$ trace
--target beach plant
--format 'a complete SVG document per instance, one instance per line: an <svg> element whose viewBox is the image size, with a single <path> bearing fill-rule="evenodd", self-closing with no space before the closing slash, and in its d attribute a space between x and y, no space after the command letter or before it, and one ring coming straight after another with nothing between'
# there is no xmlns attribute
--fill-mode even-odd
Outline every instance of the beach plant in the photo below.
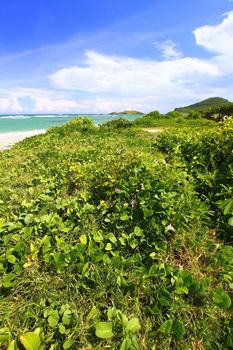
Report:
<svg viewBox="0 0 233 350"><path fill-rule="evenodd" d="M154 135L133 127L116 127L112 125L98 128L89 119L79 118L66 125L49 130L46 134L24 140L0 156L0 348L12 350L109 349L117 350L156 349L202 349L231 350L233 342L232 304L233 292L233 249L231 245L233 208L232 195L232 123L230 118L216 129L173 129Z"/></svg>

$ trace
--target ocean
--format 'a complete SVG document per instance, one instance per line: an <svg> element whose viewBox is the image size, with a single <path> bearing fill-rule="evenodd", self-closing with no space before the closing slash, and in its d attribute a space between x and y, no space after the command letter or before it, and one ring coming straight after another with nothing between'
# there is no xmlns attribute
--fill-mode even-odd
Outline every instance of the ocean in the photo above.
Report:
<svg viewBox="0 0 233 350"><path fill-rule="evenodd" d="M47 130L48 128L64 124L68 121L74 119L78 115L62 115L52 114L50 115L0 115L0 134L16 132L32 131L43 130ZM84 114L93 119L94 123L100 125L106 122L111 120L118 119L121 117L131 121L135 119L141 115L120 115L98 114Z"/></svg>

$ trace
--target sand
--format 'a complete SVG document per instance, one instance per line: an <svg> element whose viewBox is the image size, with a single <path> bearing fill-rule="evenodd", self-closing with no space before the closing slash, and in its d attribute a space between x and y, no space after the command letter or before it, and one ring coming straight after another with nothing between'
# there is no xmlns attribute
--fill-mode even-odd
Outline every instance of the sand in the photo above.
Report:
<svg viewBox="0 0 233 350"><path fill-rule="evenodd" d="M151 133L162 132L163 130L164 129L154 128L143 128L144 131L151 132Z"/></svg>
<svg viewBox="0 0 233 350"><path fill-rule="evenodd" d="M29 137L44 133L47 131L43 129L40 130L26 131L18 132L0 133L0 151L9 149L16 143L28 137Z"/></svg>

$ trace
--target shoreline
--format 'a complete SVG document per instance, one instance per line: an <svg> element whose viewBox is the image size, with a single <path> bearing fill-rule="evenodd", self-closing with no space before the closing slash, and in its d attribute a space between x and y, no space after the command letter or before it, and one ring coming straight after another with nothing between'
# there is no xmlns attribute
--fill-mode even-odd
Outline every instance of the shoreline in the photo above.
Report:
<svg viewBox="0 0 233 350"><path fill-rule="evenodd" d="M9 150L12 146L26 138L46 133L47 129L36 129L38 130L24 131L18 131L12 132L0 133L0 151ZM164 130L160 128L142 128L142 130L149 132L155 133L156 132L160 132ZM100 125L95 125L98 126Z"/></svg>
<svg viewBox="0 0 233 350"><path fill-rule="evenodd" d="M37 135L45 133L48 130L42 129L37 129L39 130L23 131L19 131L3 133L0 133L0 151L8 150L9 149L15 144L20 141L21 141L26 138Z"/></svg>

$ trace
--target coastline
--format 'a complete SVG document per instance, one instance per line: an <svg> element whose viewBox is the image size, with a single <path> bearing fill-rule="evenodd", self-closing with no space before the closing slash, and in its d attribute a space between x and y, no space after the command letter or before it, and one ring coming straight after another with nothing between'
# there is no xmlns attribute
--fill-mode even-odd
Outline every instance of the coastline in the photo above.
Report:
<svg viewBox="0 0 233 350"><path fill-rule="evenodd" d="M20 141L21 141L26 138L40 134L42 134L46 132L46 130L44 129L37 129L39 130L23 131L10 132L4 133L0 133L0 151L3 151L9 149L15 144Z"/></svg>

